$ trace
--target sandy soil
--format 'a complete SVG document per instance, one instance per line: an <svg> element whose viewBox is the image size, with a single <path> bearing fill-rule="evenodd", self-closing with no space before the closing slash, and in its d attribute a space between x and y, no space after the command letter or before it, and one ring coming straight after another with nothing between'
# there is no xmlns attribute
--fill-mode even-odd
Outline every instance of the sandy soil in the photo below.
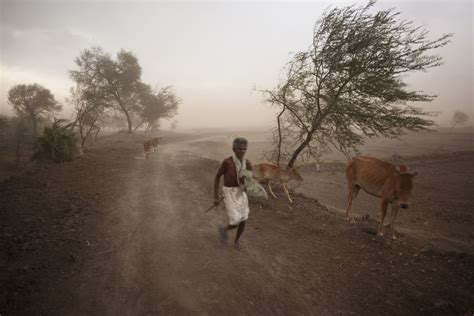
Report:
<svg viewBox="0 0 474 316"><path fill-rule="evenodd" d="M359 215L369 214L369 220L359 220L356 226L349 225L341 212L345 207L346 194L343 164L334 157L317 172L311 163L302 167L305 181L292 192L295 203L290 205L280 189L274 188L279 198L266 201L251 199L251 214L243 239L245 250L239 251L219 242L216 228L226 220L223 206L208 213L203 213L211 204L213 178L221 160L230 154L230 142L236 134L248 137L251 142L249 158L257 161L266 143L262 132L203 133L163 135L164 141L157 154L145 160L141 152L142 135L102 137L82 158L66 164L34 168L0 183L0 267L2 271L0 305L1 314L248 314L391 314L472 314L474 310L474 280L473 215L472 181L474 152L465 150L466 134L446 136L455 146L419 150L401 154L410 167L419 171L413 208L400 214L397 227L400 237L397 241L375 237L378 218L378 202L360 193L353 210ZM390 157L393 153L386 147L381 156ZM407 147L418 148L410 140ZM389 147L400 154L400 147Z"/></svg>

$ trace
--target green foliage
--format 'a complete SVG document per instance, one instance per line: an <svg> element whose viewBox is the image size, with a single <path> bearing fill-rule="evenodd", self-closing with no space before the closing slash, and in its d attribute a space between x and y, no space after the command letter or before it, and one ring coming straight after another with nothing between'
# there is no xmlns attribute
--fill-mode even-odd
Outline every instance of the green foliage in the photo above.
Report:
<svg viewBox="0 0 474 316"><path fill-rule="evenodd" d="M41 161L51 161L58 163L74 160L73 159L78 150L78 140L75 134L69 126L63 126L62 124L65 120L56 120L51 127L45 127L43 135L39 137L35 146L35 151L33 157L33 159Z"/></svg>

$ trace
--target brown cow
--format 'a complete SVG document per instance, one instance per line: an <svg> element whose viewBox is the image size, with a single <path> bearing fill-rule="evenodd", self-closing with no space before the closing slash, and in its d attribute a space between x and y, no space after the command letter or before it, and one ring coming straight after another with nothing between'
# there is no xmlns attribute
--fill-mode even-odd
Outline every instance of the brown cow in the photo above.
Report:
<svg viewBox="0 0 474 316"><path fill-rule="evenodd" d="M155 137L150 140L148 140L144 141L144 145L143 145L146 158L148 158L150 154L154 154L157 151L158 145L161 141L161 137Z"/></svg>
<svg viewBox="0 0 474 316"><path fill-rule="evenodd" d="M147 158L148 158L151 152L151 151L153 144L152 140L146 140L145 142L144 140L143 147L146 159Z"/></svg>
<svg viewBox="0 0 474 316"><path fill-rule="evenodd" d="M260 163L262 164L255 165L253 169L255 178L259 181L266 180L270 192L276 199L276 197L272 190L270 184L270 180L281 184L290 202L293 202L289 194L288 190L285 183L293 179L295 180L302 181L303 179L296 168L284 169L277 165L270 163Z"/></svg>
<svg viewBox="0 0 474 316"><path fill-rule="evenodd" d="M161 137L155 137L151 140L152 144L152 151L154 154L157 150L158 146L161 141Z"/></svg>
<svg viewBox="0 0 474 316"><path fill-rule="evenodd" d="M352 224L356 224L352 212L352 204L358 193L361 187L366 192L374 196L381 198L381 221L378 230L378 235L383 237L383 224L387 211L388 204L392 205L392 217L391 222L392 238L396 239L395 235L394 224L398 211L398 207L405 209L409 207L413 185L413 178L417 173L409 173L406 166L402 165L398 166L372 157L364 156L357 156L349 161L346 170L349 191L348 200L348 206L346 214Z"/></svg>

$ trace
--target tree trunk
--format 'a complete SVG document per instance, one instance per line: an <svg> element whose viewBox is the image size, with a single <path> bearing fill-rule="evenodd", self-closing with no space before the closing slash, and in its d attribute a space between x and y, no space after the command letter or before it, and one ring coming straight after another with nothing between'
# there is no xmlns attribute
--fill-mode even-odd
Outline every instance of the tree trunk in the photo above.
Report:
<svg viewBox="0 0 474 316"><path fill-rule="evenodd" d="M143 121L135 127L132 132L134 132L139 128L145 123L145 120L141 120Z"/></svg>
<svg viewBox="0 0 474 316"><path fill-rule="evenodd" d="M130 116L122 101L119 93L115 90L115 91L113 94L119 105L122 111L125 115L127 120L128 129L128 133L131 134L133 133L132 128L132 124Z"/></svg>
<svg viewBox="0 0 474 316"><path fill-rule="evenodd" d="M281 115L285 112L286 108L285 106L282 111L279 114L277 118L278 128L279 137L278 150L277 161L277 165L280 165L281 147L282 140L281 133L281 126L280 119Z"/></svg>
<svg viewBox="0 0 474 316"><path fill-rule="evenodd" d="M131 120L130 115L125 107L123 106L121 101L119 101L120 107L125 115L126 119L127 117L128 133L131 134L133 133L132 128L132 118Z"/></svg>
<svg viewBox="0 0 474 316"><path fill-rule="evenodd" d="M94 141L97 141L98 135L101 129L100 127L97 127L95 134Z"/></svg>
<svg viewBox="0 0 474 316"><path fill-rule="evenodd" d="M37 131L37 120L35 116L31 116L32 126L33 131L32 133L35 140L36 140L38 134Z"/></svg>
<svg viewBox="0 0 474 316"><path fill-rule="evenodd" d="M22 141L23 125L21 121L18 124L17 128L16 147L16 168L19 169L21 164L21 145Z"/></svg>
<svg viewBox="0 0 474 316"><path fill-rule="evenodd" d="M296 150L293 154L289 162L288 161L287 169L292 168L297 158L303 149L308 145L311 140L314 133L314 130L309 131L306 138L303 142Z"/></svg>

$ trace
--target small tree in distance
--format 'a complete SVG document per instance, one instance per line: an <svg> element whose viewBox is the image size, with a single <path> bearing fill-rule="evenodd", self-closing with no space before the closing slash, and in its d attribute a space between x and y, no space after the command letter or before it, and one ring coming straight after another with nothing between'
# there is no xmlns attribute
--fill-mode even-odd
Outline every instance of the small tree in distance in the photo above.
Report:
<svg viewBox="0 0 474 316"><path fill-rule="evenodd" d="M465 112L459 111L455 111L451 122L451 126L453 129L456 125L460 125L464 124L469 121L469 116Z"/></svg>
<svg viewBox="0 0 474 316"><path fill-rule="evenodd" d="M153 129L153 127L159 126L159 119L169 119L176 116L178 108L180 101L173 91L171 86L167 86L158 90L157 92L151 91L151 90L142 96L142 102L143 106L142 111L140 114L143 120L147 125L148 130Z"/></svg>
<svg viewBox="0 0 474 316"><path fill-rule="evenodd" d="M32 123L33 129L33 137L37 136L37 122L52 112L61 110L62 106L58 104L54 97L49 90L36 83L34 84L19 84L12 87L8 93L8 102L12 105L15 112L21 117L25 117Z"/></svg>
<svg viewBox="0 0 474 316"><path fill-rule="evenodd" d="M404 74L416 71L421 71L441 65L441 57L427 54L432 50L446 45L452 35L446 34L435 40L426 39L428 32L422 28L413 26L412 22L397 19L400 14L390 9L373 13L369 12L375 2L371 1L366 6L360 7L351 6L332 9L324 13L321 19L316 23L313 33L313 42L310 48L306 51L296 53L284 69L285 76L274 90L261 90L269 103L279 109L274 137L274 148L270 156L279 164L282 159L288 162L288 167L292 167L299 156L318 157L332 145L347 155L356 151L357 146L362 145L364 136L398 137L406 130L418 131L426 129L435 123L423 117L431 114L406 103L418 101L431 101L436 97L414 90L410 90L403 80Z"/></svg>

